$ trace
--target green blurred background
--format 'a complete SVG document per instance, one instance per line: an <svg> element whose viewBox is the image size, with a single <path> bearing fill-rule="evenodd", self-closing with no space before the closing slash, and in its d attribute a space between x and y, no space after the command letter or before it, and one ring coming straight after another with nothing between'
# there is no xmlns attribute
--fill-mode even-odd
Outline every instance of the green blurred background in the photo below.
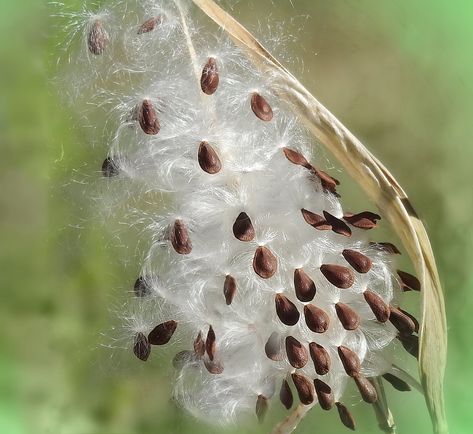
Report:
<svg viewBox="0 0 473 434"><path fill-rule="evenodd" d="M105 229L94 221L93 203L82 190L80 180L95 174L105 152L105 146L91 146L77 125L81 123L57 96L49 80L56 72L54 60L57 56L55 20L49 17L51 10L40 0L1 0L0 5L0 255L0 434L109 434L194 433L222 432L199 424L176 409L169 397L172 368L165 356L142 367L128 352L107 348L109 331L116 321L114 312L138 272L139 264L132 261L125 266ZM471 338L473 303L473 259L471 218L473 209L473 150L470 130L473 116L473 3L469 0L297 0L240 0L235 7L235 15L252 30L259 31L258 17L266 19L270 10L275 23L288 18L286 32L297 37L298 43L288 39L288 48L301 62L292 67L304 82L393 172L410 195L429 230L445 290L449 328L449 360L446 379L447 411L452 434L473 433L473 342ZM422 397L414 392L403 394L387 389L401 434L429 433L430 427ZM335 412L323 413L317 409L300 425L299 434L345 432ZM371 409L364 403L354 408L360 434L378 433ZM264 433L282 413L282 407L276 403L265 426L256 426L250 422L228 433ZM346 182L343 189L344 197L358 198L358 190ZM81 1L65 0L66 4L79 8ZM408 303L416 303L416 295L412 295Z"/></svg>

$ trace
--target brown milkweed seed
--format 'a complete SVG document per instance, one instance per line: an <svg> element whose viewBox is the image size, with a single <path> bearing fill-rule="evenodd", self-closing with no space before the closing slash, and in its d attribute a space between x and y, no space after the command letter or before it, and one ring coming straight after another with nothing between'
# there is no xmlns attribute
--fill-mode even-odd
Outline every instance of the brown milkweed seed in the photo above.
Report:
<svg viewBox="0 0 473 434"><path fill-rule="evenodd" d="M213 361L210 360L205 358L204 361L204 365L210 374L217 375L223 373L224 369L224 367L221 361L217 360L213 360Z"/></svg>
<svg viewBox="0 0 473 434"><path fill-rule="evenodd" d="M330 319L326 312L312 304L308 304L304 306L304 311L305 321L308 328L312 331L316 333L322 333L326 332L328 328L330 323Z"/></svg>
<svg viewBox="0 0 473 434"><path fill-rule="evenodd" d="M299 320L300 314L295 305L288 298L281 294L276 294L275 299L276 311L278 316L282 323L286 325L291 326L295 325Z"/></svg>
<svg viewBox="0 0 473 434"><path fill-rule="evenodd" d="M203 332L199 331L198 335L194 341L194 351L196 355L200 358L204 356L205 352L205 342L203 338L202 333Z"/></svg>
<svg viewBox="0 0 473 434"><path fill-rule="evenodd" d="M342 254L348 263L359 273L363 274L369 272L372 266L372 262L370 258L356 251L348 249L344 249Z"/></svg>
<svg viewBox="0 0 473 434"><path fill-rule="evenodd" d="M144 277L140 276L135 282L134 287L134 292L136 297L143 297L147 296L151 293L151 289L148 283Z"/></svg>
<svg viewBox="0 0 473 434"><path fill-rule="evenodd" d="M318 399L320 405L323 410L329 410L333 407L334 403L334 399L331 387L320 379L315 379L314 381L315 391L317 395Z"/></svg>
<svg viewBox="0 0 473 434"><path fill-rule="evenodd" d="M401 312L405 315L411 319L415 326L415 332L418 333L419 331L420 325L418 320L413 315L406 311L400 308L398 308L400 312Z"/></svg>
<svg viewBox="0 0 473 434"><path fill-rule="evenodd" d="M171 320L158 325L148 334L148 340L150 344L155 345L164 345L169 342L177 327L177 322L172 320Z"/></svg>
<svg viewBox="0 0 473 434"><path fill-rule="evenodd" d="M332 193L338 196L337 192L336 191L336 187L340 184L338 180L334 178L325 172L314 167L313 166L312 170L315 175L320 179L323 189Z"/></svg>
<svg viewBox="0 0 473 434"><path fill-rule="evenodd" d="M347 305L339 302L335 306L336 312L339 319L343 327L347 330L353 330L357 329L360 324L360 318L356 311Z"/></svg>
<svg viewBox="0 0 473 434"><path fill-rule="evenodd" d="M119 167L117 163L110 157L108 157L103 161L101 169L103 177L111 178L112 177L118 176L120 173Z"/></svg>
<svg viewBox="0 0 473 434"><path fill-rule="evenodd" d="M219 76L217 62L215 58L209 57L203 69L201 77L201 88L204 93L208 95L211 95L215 93L218 87L219 83Z"/></svg>
<svg viewBox="0 0 473 434"><path fill-rule="evenodd" d="M281 361L284 357L282 349L282 340L280 335L276 332L272 332L265 345L265 350L266 356L270 359L274 361Z"/></svg>
<svg viewBox="0 0 473 434"><path fill-rule="evenodd" d="M401 334L396 338L398 338L407 352L417 359L418 359L419 355L419 340L418 336L414 335L405 335Z"/></svg>
<svg viewBox="0 0 473 434"><path fill-rule="evenodd" d="M231 305L237 290L237 286L236 281L234 277L230 275L227 275L225 279L224 286L224 290L223 290L226 302L227 305Z"/></svg>
<svg viewBox="0 0 473 434"><path fill-rule="evenodd" d="M378 398L376 390L370 380L363 376L359 374L354 377L355 382L360 393L364 401L368 403L372 404L376 402Z"/></svg>
<svg viewBox="0 0 473 434"><path fill-rule="evenodd" d="M286 352L289 362L294 368L299 369L303 368L307 364L308 360L308 353L305 347L298 340L291 336L287 336L285 343L286 348Z"/></svg>
<svg viewBox="0 0 473 434"><path fill-rule="evenodd" d="M360 360L356 353L344 346L338 346L338 354L346 372L349 376L353 377L359 373L361 366Z"/></svg>
<svg viewBox="0 0 473 434"><path fill-rule="evenodd" d="M160 24L164 21L164 15L160 15L149 19L142 24L138 29L137 33L138 35L146 33L148 33L154 30L156 26Z"/></svg>
<svg viewBox="0 0 473 434"><path fill-rule="evenodd" d="M282 148L282 149L285 156L290 162L296 165L298 165L310 170L312 167L311 165L305 157L300 153L289 148L285 147Z"/></svg>
<svg viewBox="0 0 473 434"><path fill-rule="evenodd" d="M382 323L386 322L389 318L390 314L390 310L389 306L385 303L381 297L372 291L366 290L364 293L364 297L378 321Z"/></svg>
<svg viewBox="0 0 473 434"><path fill-rule="evenodd" d="M136 357L142 361L146 361L149 357L151 351L151 347L149 342L145 335L141 332L136 334L134 341L133 351Z"/></svg>
<svg viewBox="0 0 473 434"><path fill-rule="evenodd" d="M414 333L416 329L416 325L412 319L396 308L391 306L390 309L390 316L389 320L396 328L399 332L405 335L410 335Z"/></svg>
<svg viewBox="0 0 473 434"><path fill-rule="evenodd" d="M247 242L253 240L255 236L255 230L251 220L247 213L241 212L236 219L233 226L233 233L236 238L241 241Z"/></svg>
<svg viewBox="0 0 473 434"><path fill-rule="evenodd" d="M205 345L206 351L208 355L210 360L213 361L216 354L216 336L212 326L210 326L207 335Z"/></svg>
<svg viewBox="0 0 473 434"><path fill-rule="evenodd" d="M260 120L268 122L272 120L273 116L273 112L271 107L264 97L258 93L254 92L251 98L251 107L254 113Z"/></svg>
<svg viewBox="0 0 473 434"><path fill-rule="evenodd" d="M309 405L313 402L314 398L314 387L311 381L304 376L293 372L292 376L293 382L295 386L298 393L299 398L302 404Z"/></svg>
<svg viewBox="0 0 473 434"><path fill-rule="evenodd" d="M351 224L351 225L360 229L368 230L373 228L377 226L377 221L382 218L378 215L369 211L365 211L357 214L345 214L344 219Z"/></svg>
<svg viewBox="0 0 473 434"><path fill-rule="evenodd" d="M256 415L258 419L259 423L262 423L267 412L268 408L268 399L264 396L260 394L257 399L255 411L256 411Z"/></svg>
<svg viewBox="0 0 473 434"><path fill-rule="evenodd" d="M188 364L196 362L196 358L195 354L191 351L187 350L184 350L179 352L173 357L172 362L173 367L177 370L181 370L184 366L188 365Z"/></svg>
<svg viewBox="0 0 473 434"><path fill-rule="evenodd" d="M301 211L305 221L316 229L319 230L331 230L332 226L325 220L325 218L317 214L312 212L305 209L302 209Z"/></svg>
<svg viewBox="0 0 473 434"><path fill-rule="evenodd" d="M355 280L355 276L352 270L346 267L340 265L332 264L323 264L320 268L321 272L330 283L339 288L344 289L350 288L354 284Z"/></svg>
<svg viewBox="0 0 473 434"><path fill-rule="evenodd" d="M324 216L326 221L332 227L332 231L336 233L347 237L351 237L352 233L351 230L346 223L326 211L323 211Z"/></svg>
<svg viewBox="0 0 473 434"><path fill-rule="evenodd" d="M340 419L343 424L348 428L352 430L355 430L355 423L354 419L352 415L345 405L344 405L339 402L336 403L336 404Z"/></svg>
<svg viewBox="0 0 473 434"><path fill-rule="evenodd" d="M100 19L96 19L92 24L89 31L87 41L89 50L92 54L97 55L101 55L105 50L108 44L109 40L109 36L103 25L102 21Z"/></svg>
<svg viewBox="0 0 473 434"><path fill-rule="evenodd" d="M198 155L198 160L199 164L203 171L209 174L216 174L221 171L222 166L221 162L215 150L211 146L208 142L202 141L199 146Z"/></svg>
<svg viewBox="0 0 473 434"><path fill-rule="evenodd" d="M309 352L315 368L315 370L318 375L326 375L330 371L331 361L329 354L326 349L322 346L312 341L309 345Z"/></svg>
<svg viewBox="0 0 473 434"><path fill-rule="evenodd" d="M397 247L393 244L388 242L371 242L370 245L371 246L377 249L385 252L389 254L401 254L401 253Z"/></svg>
<svg viewBox="0 0 473 434"><path fill-rule="evenodd" d="M420 291L421 290L421 286L419 280L414 276L413 275L403 271L397 269L397 273L401 281L401 286L403 291L407 292L412 290L416 291Z"/></svg>
<svg viewBox="0 0 473 434"><path fill-rule="evenodd" d="M256 251L254 257L253 262L253 266L254 270L261 278L266 279L270 278L276 273L277 269L277 260L273 253L267 247L263 246L259 246Z"/></svg>
<svg viewBox="0 0 473 434"><path fill-rule="evenodd" d="M171 230L170 236L170 240L173 247L176 252L183 255L190 254L192 250L192 242L191 242L186 224L181 220L177 219L174 224Z"/></svg>
<svg viewBox="0 0 473 434"><path fill-rule="evenodd" d="M396 376L389 373L385 373L384 375L383 373L383 378L388 382L397 390L403 392L411 391L411 387L405 382Z"/></svg>
<svg viewBox="0 0 473 434"><path fill-rule="evenodd" d="M298 299L303 302L307 302L311 301L314 297L316 293L316 287L314 281L306 274L302 268L294 270L294 280L295 292Z"/></svg>
<svg viewBox="0 0 473 434"><path fill-rule="evenodd" d="M279 397L281 402L288 411L292 406L293 404L293 395L290 387L288 382L284 379L282 383L281 388L279 393Z"/></svg>
<svg viewBox="0 0 473 434"><path fill-rule="evenodd" d="M138 112L138 121L143 132L148 135L155 135L159 133L160 129L160 124L157 115L156 111L152 103L149 99L145 99L141 104L140 108Z"/></svg>

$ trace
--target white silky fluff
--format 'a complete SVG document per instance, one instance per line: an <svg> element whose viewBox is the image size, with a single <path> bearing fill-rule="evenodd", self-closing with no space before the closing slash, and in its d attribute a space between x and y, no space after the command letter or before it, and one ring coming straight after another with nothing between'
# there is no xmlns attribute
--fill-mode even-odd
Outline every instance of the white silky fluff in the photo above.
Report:
<svg viewBox="0 0 473 434"><path fill-rule="evenodd" d="M176 375L175 396L193 414L213 423L225 423L247 412L254 413L256 398L261 394L269 398L278 392L281 382L296 370L285 360L276 362L267 358L263 347L272 332L293 336L304 344L315 341L328 349L332 360L332 370L322 379L333 388L335 400L341 399L348 377L337 355L337 346L344 345L356 352L362 362L362 373L367 376L381 375L390 368L390 347L397 331L390 323L379 324L361 295L368 287L389 304L400 290L388 255L370 246L365 231L354 228L350 238L328 231L317 231L306 223L300 214L303 207L319 214L325 210L338 217L343 217L342 205L335 196L323 190L318 180L309 177L306 169L288 162L281 149L287 147L299 151L309 159L314 143L296 118L278 99L272 91L270 78L262 76L222 32L198 21L188 5L184 5L190 34L197 54L197 70L201 71L209 56L215 56L219 65L220 85L213 97L202 93L188 49L178 9L173 2L165 0L131 1L122 0L91 11L85 7L80 14L71 14L70 43L77 55L68 58L68 93L75 106L97 109L108 116L104 126L96 123L94 111L84 113L98 140L108 141L109 150L104 152L116 161L120 169L118 178L103 179L105 195L101 200L106 207L124 210L131 224L144 227L150 247L141 271L152 291L150 296L132 301L126 324L132 346L136 332L149 333L157 324L173 319L179 324L170 344L189 350L199 331L205 335L210 325L215 329L218 354L225 368L221 375L210 375L202 362L194 359L183 365ZM293 270L301 267L314 279L318 291L313 302L329 314L332 324L325 334L316 335L306 327L303 316L296 326L284 326L276 315L274 299L276 293L285 294L302 312L303 304L294 297ZM374 268L367 274L357 274L352 289L338 290L324 278L318 267L325 263L348 265L340 252L347 248L361 251L372 259ZM148 98L158 110L161 131L155 136L145 135L131 116L135 107ZM269 247L278 259L278 271L274 277L262 280L252 268L253 255L259 245ZM177 218L183 220L189 229L193 249L190 255L177 255L166 236L167 231ZM197 161L197 150L201 140L206 140L217 150L223 165L221 172L213 176L202 171ZM99 18L111 39L102 56L95 56L87 50L87 35L91 24ZM334 304L340 301L352 306L362 318L362 325L355 331L344 330L336 316ZM257 233L253 242L242 242L233 237L232 226L236 217L243 210L250 216ZM262 123L250 110L250 96L255 90L264 96L274 109L274 120ZM238 289L233 303L227 307L223 293L223 283L228 273L236 278ZM158 14L165 14L166 20L152 32L138 35L138 25ZM300 372L311 379L318 378L310 361ZM312 160L316 167L324 163L315 156Z"/></svg>

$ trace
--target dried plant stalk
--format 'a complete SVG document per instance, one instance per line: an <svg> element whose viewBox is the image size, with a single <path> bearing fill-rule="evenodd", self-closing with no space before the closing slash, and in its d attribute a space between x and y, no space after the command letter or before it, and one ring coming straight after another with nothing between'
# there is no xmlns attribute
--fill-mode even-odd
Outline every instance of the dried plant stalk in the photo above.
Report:
<svg viewBox="0 0 473 434"><path fill-rule="evenodd" d="M444 300L434 257L426 230L402 188L391 174L335 116L331 113L240 24L212 0L193 0L194 4L219 26L229 34L236 44L245 49L248 55L258 68L270 75L274 90L283 101L287 102L314 135L337 159L380 209L398 234L414 264L422 284L422 321L420 331L420 343L419 368L426 401L431 417L435 434L444 434L448 432L444 408L443 381L446 358L447 339ZM299 408L293 418L289 417L286 431L283 425L277 428L276 433L290 432L295 428L294 421L301 417Z"/></svg>

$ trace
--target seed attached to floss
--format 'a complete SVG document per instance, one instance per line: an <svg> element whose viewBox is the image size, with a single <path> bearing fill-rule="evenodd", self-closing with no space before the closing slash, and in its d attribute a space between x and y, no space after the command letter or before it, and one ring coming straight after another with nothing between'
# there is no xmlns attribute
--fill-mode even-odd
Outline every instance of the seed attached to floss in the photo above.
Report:
<svg viewBox="0 0 473 434"><path fill-rule="evenodd" d="M305 347L298 340L291 336L287 336L285 342L286 348L286 352L289 362L294 368L299 369L303 368L307 364L309 356L307 351Z"/></svg>
<svg viewBox="0 0 473 434"><path fill-rule="evenodd" d="M103 161L101 169L103 177L109 178L119 176L120 172L118 164L114 161L112 157L108 157Z"/></svg>
<svg viewBox="0 0 473 434"><path fill-rule="evenodd" d="M164 17L163 15L159 15L157 16L149 19L142 24L138 29L137 34L139 35L153 31L156 27L156 26L160 24L164 21Z"/></svg>
<svg viewBox="0 0 473 434"><path fill-rule="evenodd" d="M258 93L254 92L251 97L251 107L255 115L261 120L267 122L271 121L273 118L273 112L271 107L264 97Z"/></svg>
<svg viewBox="0 0 473 434"><path fill-rule="evenodd" d="M277 270L277 260L273 253L267 247L263 246L259 246L256 251L253 260L253 268L256 274L265 279L271 278L275 274Z"/></svg>
<svg viewBox="0 0 473 434"><path fill-rule="evenodd" d="M407 383L396 376L389 373L385 373L384 375L383 373L383 378L388 382L397 390L403 392L411 391L411 388Z"/></svg>
<svg viewBox="0 0 473 434"><path fill-rule="evenodd" d="M372 291L366 290L364 293L364 297L366 301L370 307L376 318L379 322L384 323L389 319L390 314L390 310L389 306L385 303L381 297Z"/></svg>
<svg viewBox="0 0 473 434"><path fill-rule="evenodd" d="M255 411L256 411L256 415L258 419L259 423L262 423L267 412L268 408L268 398L260 394L257 399Z"/></svg>
<svg viewBox="0 0 473 434"><path fill-rule="evenodd" d="M213 95L216 91L218 87L219 83L219 75L217 63L216 59L213 57L209 57L203 69L201 77L201 88L203 92L207 95Z"/></svg>
<svg viewBox="0 0 473 434"><path fill-rule="evenodd" d="M325 333L328 328L330 323L330 319L327 313L323 310L312 304L308 304L304 306L304 311L305 321L308 328L315 333Z"/></svg>
<svg viewBox="0 0 473 434"><path fill-rule="evenodd" d="M379 250L389 254L401 254L401 253L397 247L393 244L388 242L370 242L370 246L371 246Z"/></svg>
<svg viewBox="0 0 473 434"><path fill-rule="evenodd" d="M339 197L336 190L337 186L341 183L339 181L331 176L325 172L314 167L312 167L312 172L318 177L321 182L322 186L324 190L332 193Z"/></svg>
<svg viewBox="0 0 473 434"><path fill-rule="evenodd" d="M401 285L402 289L404 292L411 291L419 291L421 290L421 286L419 280L414 276L413 275L403 271L397 269L397 273L401 281Z"/></svg>
<svg viewBox="0 0 473 434"><path fill-rule="evenodd" d="M173 335L177 327L177 322L172 320L160 324L157 326L149 333L148 338L149 343L153 345L164 345L168 343Z"/></svg>
<svg viewBox="0 0 473 434"><path fill-rule="evenodd" d="M284 379L282 383L281 388L279 393L279 397L281 402L288 411L292 406L293 404L293 395L290 387L288 382Z"/></svg>
<svg viewBox="0 0 473 434"><path fill-rule="evenodd" d="M295 305L288 298L281 294L276 294L275 298L276 312L278 316L282 323L286 325L291 326L295 325L299 320L300 314Z"/></svg>
<svg viewBox="0 0 473 434"><path fill-rule="evenodd" d="M151 289L148 282L146 280L143 276L140 276L135 282L134 286L134 290L135 296L140 298L143 297L147 296L151 294Z"/></svg>
<svg viewBox="0 0 473 434"><path fill-rule="evenodd" d="M352 233L351 230L346 223L326 211L323 211L324 217L327 222L331 227L333 232L347 237L351 237Z"/></svg>
<svg viewBox="0 0 473 434"><path fill-rule="evenodd" d="M206 358L204 358L204 365L209 373L214 375L218 375L223 373L224 369L224 367L221 361L217 360L213 360L213 361Z"/></svg>
<svg viewBox="0 0 473 434"><path fill-rule="evenodd" d="M419 337L415 335L407 335L401 334L396 337L400 340L400 341L407 352L417 359L418 359L419 355Z"/></svg>
<svg viewBox="0 0 473 434"><path fill-rule="evenodd" d="M216 354L216 336L214 330L212 326L210 326L207 335L205 345L206 352L210 360L213 361Z"/></svg>
<svg viewBox="0 0 473 434"><path fill-rule="evenodd" d="M300 153L289 148L285 147L282 148L282 149L285 156L291 163L301 166L307 169L312 169L312 166L304 156Z"/></svg>
<svg viewBox="0 0 473 434"><path fill-rule="evenodd" d="M343 424L348 428L352 430L355 430L355 422L353 417L351 413L347 408L347 407L339 402L336 403L336 404L340 419Z"/></svg>
<svg viewBox="0 0 473 434"><path fill-rule="evenodd" d="M272 332L265 345L265 350L266 356L270 359L274 361L279 361L283 360L284 356L282 349L282 339L278 332Z"/></svg>
<svg viewBox="0 0 473 434"><path fill-rule="evenodd" d="M231 305L232 302L236 293L237 289L236 279L232 276L231 275L227 275L225 279L224 286L224 290L223 290L226 302L227 305Z"/></svg>
<svg viewBox="0 0 473 434"><path fill-rule="evenodd" d="M251 220L247 213L241 212L236 219L233 225L233 233L235 237L239 240L244 242L248 242L253 240L255 236L255 230Z"/></svg>
<svg viewBox="0 0 473 434"><path fill-rule="evenodd" d="M296 388L301 403L305 405L310 405L314 400L314 387L312 381L300 374L294 373L292 375L293 382Z"/></svg>
<svg viewBox="0 0 473 434"><path fill-rule="evenodd" d="M352 270L346 267L340 265L332 264L323 264L320 268L322 273L329 282L338 288L343 289L348 289L354 284L355 280L355 275Z"/></svg>
<svg viewBox="0 0 473 434"><path fill-rule="evenodd" d="M361 368L361 363L359 358L356 353L347 347L343 346L338 346L338 354L340 359L347 374L351 377L356 376L359 372Z"/></svg>
<svg viewBox="0 0 473 434"><path fill-rule="evenodd" d="M389 320L396 328L399 332L405 335L410 335L414 333L416 329L416 325L413 320L402 312L397 308L390 306L390 316Z"/></svg>
<svg viewBox="0 0 473 434"><path fill-rule="evenodd" d="M342 251L343 256L350 265L359 273L364 274L370 271L372 266L372 262L370 258L354 250L346 249Z"/></svg>
<svg viewBox="0 0 473 434"><path fill-rule="evenodd" d="M317 395L320 406L323 410L329 410L333 407L334 403L334 399L331 387L320 379L315 379L314 381L315 391Z"/></svg>
<svg viewBox="0 0 473 434"><path fill-rule="evenodd" d="M362 229L367 230L375 228L377 225L377 221L382 218L377 214L373 213L369 211L365 211L357 214L345 214L343 218L353 226Z"/></svg>
<svg viewBox="0 0 473 434"><path fill-rule="evenodd" d="M209 174L216 174L221 171L222 166L221 162L217 153L208 142L202 141L199 146L198 155L198 161L200 166L203 171Z"/></svg>
<svg viewBox="0 0 473 434"><path fill-rule="evenodd" d="M108 44L109 40L109 36L103 25L102 21L100 19L96 19L92 24L89 31L87 40L89 51L93 54L97 56L103 54Z"/></svg>
<svg viewBox="0 0 473 434"><path fill-rule="evenodd" d="M316 293L316 287L314 282L301 267L294 271L294 282L295 292L298 299L303 302L307 302L311 301L314 297Z"/></svg>
<svg viewBox="0 0 473 434"><path fill-rule="evenodd" d="M142 332L136 334L134 341L133 351L134 353L137 358L143 361L147 361L149 357L151 351L151 347L149 342L147 338Z"/></svg>
<svg viewBox="0 0 473 434"><path fill-rule="evenodd" d="M332 226L326 221L324 217L323 217L318 214L312 212L305 209L302 209L301 211L304 219L307 223L315 228L315 229L320 230L332 230Z"/></svg>
<svg viewBox="0 0 473 434"><path fill-rule="evenodd" d="M363 376L359 374L354 377L354 379L357 387L361 395L363 400L368 403L372 404L376 402L378 398L376 390L370 380Z"/></svg>
<svg viewBox="0 0 473 434"><path fill-rule="evenodd" d="M188 231L186 224L180 219L177 219L174 224L171 230L169 238L174 249L178 254L186 255L191 253L192 249L192 243Z"/></svg>
<svg viewBox="0 0 473 434"><path fill-rule="evenodd" d="M174 356L172 360L172 364L175 369L179 371L185 366L196 361L196 357L194 353L194 352L188 350L184 350L179 352Z"/></svg>
<svg viewBox="0 0 473 434"><path fill-rule="evenodd" d="M202 333L203 332L199 331L198 335L194 341L193 345L196 356L200 358L204 356L205 352L205 342L203 338Z"/></svg>
<svg viewBox="0 0 473 434"><path fill-rule="evenodd" d="M326 349L322 346L312 341L309 345L309 352L315 368L315 370L318 375L326 375L330 371L331 361L329 354Z"/></svg>
<svg viewBox="0 0 473 434"><path fill-rule="evenodd" d="M347 330L356 330L359 326L361 321L359 315L350 307L346 304L338 302L335 306L336 312L339 319L343 327Z"/></svg>
<svg viewBox="0 0 473 434"><path fill-rule="evenodd" d="M420 325L418 320L413 315L406 311L400 308L398 308L400 312L409 317L414 324L415 326L415 333L418 333L419 331Z"/></svg>
<svg viewBox="0 0 473 434"><path fill-rule="evenodd" d="M159 133L160 129L160 124L158 119L157 114L152 102L148 99L144 99L141 105L138 112L138 121L143 132L148 135L155 135Z"/></svg>

